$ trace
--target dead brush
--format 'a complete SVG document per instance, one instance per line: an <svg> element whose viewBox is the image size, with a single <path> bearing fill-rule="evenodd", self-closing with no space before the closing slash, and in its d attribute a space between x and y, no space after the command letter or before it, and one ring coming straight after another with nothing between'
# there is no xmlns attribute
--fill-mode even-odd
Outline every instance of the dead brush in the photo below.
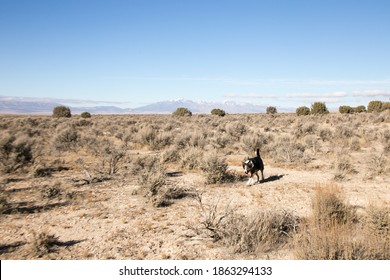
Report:
<svg viewBox="0 0 390 280"><path fill-rule="evenodd" d="M368 175L372 176L375 176L383 174L387 172L387 161L386 156L382 153L378 155L372 155L368 160L368 167L370 174Z"/></svg>
<svg viewBox="0 0 390 280"><path fill-rule="evenodd" d="M62 244L58 237L52 234L50 234L46 232L42 232L38 234L37 235L34 231L33 236L34 238L32 242L32 250L35 256L40 258L48 254L56 251L57 246Z"/></svg>
<svg viewBox="0 0 390 280"><path fill-rule="evenodd" d="M206 154L205 154L202 160L201 166L200 168L205 177L206 184L216 184L235 181L234 180L238 177L228 171L228 165L225 158L220 156L216 151L212 151Z"/></svg>
<svg viewBox="0 0 390 280"><path fill-rule="evenodd" d="M390 243L390 208L388 207L381 207L374 205L371 204L367 209L367 213L365 221L366 226L370 233L376 235L382 236L386 238L388 238L388 239Z"/></svg>
<svg viewBox="0 0 390 280"><path fill-rule="evenodd" d="M203 197L203 193L199 192L195 192L194 197L198 203L200 211L200 227L192 224L190 225L190 229L194 231L198 234L205 232L207 236L211 237L214 241L218 241L222 238L224 234L223 221L234 213L234 209L230 208L230 204L227 204L223 210L220 209L220 205L219 201L212 203L214 204L209 204L205 203Z"/></svg>
<svg viewBox="0 0 390 280"><path fill-rule="evenodd" d="M351 160L348 156L340 155L339 155L336 160L333 164L333 167L335 171L334 175L334 179L338 181L342 181L342 180L346 179L347 175L359 173L354 169L353 163L352 165Z"/></svg>
<svg viewBox="0 0 390 280"><path fill-rule="evenodd" d="M163 165L159 157L155 156L147 156L145 157L141 157L136 159L131 162L130 170L132 174L137 176L140 186L141 184L140 190L144 195L150 198L154 197L158 194L160 189L166 184L167 180L166 170Z"/></svg>
<svg viewBox="0 0 390 280"><path fill-rule="evenodd" d="M390 241L382 236L376 235L364 230L364 225L356 225L336 224L324 230L309 223L302 227L302 230L294 236L294 247L295 257L300 260L386 260L390 259Z"/></svg>
<svg viewBox="0 0 390 280"><path fill-rule="evenodd" d="M368 216L364 219L359 219L355 212L354 208L345 202L340 188L334 185L330 185L323 187L318 187L312 202L312 216L307 219L302 225L300 230L294 237L294 250L296 258L302 260L353 260L390 259L390 246L388 230L388 212L383 210L368 210ZM381 234L372 234L375 232Z"/></svg>
<svg viewBox="0 0 390 280"><path fill-rule="evenodd" d="M336 185L330 185L323 187L317 186L316 192L314 197L312 201L312 220L315 226L319 228L325 229L331 227L336 224L352 224L357 221L357 217L355 209L349 205L344 201L343 195L341 189Z"/></svg>
<svg viewBox="0 0 390 280"><path fill-rule="evenodd" d="M2 188L2 186L0 186L0 214L5 214L10 212L12 208L12 207L5 194Z"/></svg>
<svg viewBox="0 0 390 280"><path fill-rule="evenodd" d="M284 210L278 211L261 211L255 212L250 215L245 215L235 214L231 215L224 221L221 235L224 243L234 248L235 252L242 253L242 252L253 253L257 251L266 252L276 250L285 245L290 241L297 230L300 222L300 219L292 213Z"/></svg>
<svg viewBox="0 0 390 280"><path fill-rule="evenodd" d="M42 198L47 199L52 199L59 198L62 196L62 192L61 183L59 182L57 182L50 186L44 186L42 190L41 189L41 194Z"/></svg>
<svg viewBox="0 0 390 280"><path fill-rule="evenodd" d="M175 200L182 199L186 197L194 197L195 195L195 191L191 188L187 188L176 185L170 186L165 185L159 189L158 194L153 197L153 203L155 207L164 207L169 206L174 203Z"/></svg>
<svg viewBox="0 0 390 280"><path fill-rule="evenodd" d="M357 255L361 250L361 244L353 241L353 237L351 237L351 227L344 225L335 225L325 230L311 225L302 226L301 232L294 237L294 247L295 257L300 260L345 260L358 259Z"/></svg>

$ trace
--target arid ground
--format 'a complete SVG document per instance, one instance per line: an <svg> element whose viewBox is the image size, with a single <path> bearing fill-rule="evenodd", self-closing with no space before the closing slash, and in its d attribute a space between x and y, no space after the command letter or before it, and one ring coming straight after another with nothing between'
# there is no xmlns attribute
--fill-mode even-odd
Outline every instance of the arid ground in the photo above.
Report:
<svg viewBox="0 0 390 280"><path fill-rule="evenodd" d="M190 117L177 117L169 115L116 115L62 118L47 116L0 116L0 186L1 190L0 243L0 259L270 259L390 259L390 111L380 113L340 114L298 116L290 114L228 115L223 117L208 115L194 115ZM242 161L254 155L258 146L265 165L265 180L250 186L246 185L249 178L242 172Z"/></svg>

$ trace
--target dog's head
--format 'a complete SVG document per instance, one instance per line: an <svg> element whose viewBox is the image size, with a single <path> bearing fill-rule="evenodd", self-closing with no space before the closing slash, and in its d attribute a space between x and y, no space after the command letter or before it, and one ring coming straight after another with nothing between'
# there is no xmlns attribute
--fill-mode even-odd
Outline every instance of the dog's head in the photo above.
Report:
<svg viewBox="0 0 390 280"><path fill-rule="evenodd" d="M243 166L242 164L245 174L248 174L250 170L254 167L254 163L250 160L245 160L247 161L243 162Z"/></svg>

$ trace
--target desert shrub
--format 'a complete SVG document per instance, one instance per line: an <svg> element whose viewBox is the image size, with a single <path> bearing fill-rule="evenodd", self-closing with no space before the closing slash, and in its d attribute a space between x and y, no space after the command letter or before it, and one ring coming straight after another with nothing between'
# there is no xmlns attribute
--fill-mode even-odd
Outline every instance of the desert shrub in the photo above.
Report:
<svg viewBox="0 0 390 280"><path fill-rule="evenodd" d="M198 132L194 132L189 135L190 136L188 145L191 147L196 147L203 148L206 146L207 142L207 134L205 133Z"/></svg>
<svg viewBox="0 0 390 280"><path fill-rule="evenodd" d="M237 121L229 123L226 126L226 130L228 134L237 139L238 139L247 131L247 127L242 123Z"/></svg>
<svg viewBox="0 0 390 280"><path fill-rule="evenodd" d="M33 143L30 138L23 135L17 136L6 134L0 137L0 166L2 170L7 173L12 172L28 164L33 162Z"/></svg>
<svg viewBox="0 0 390 280"><path fill-rule="evenodd" d="M191 188L188 188L176 185L165 185L159 189L158 194L152 197L152 201L154 206L157 207L165 207L169 206L173 204L175 200L182 199L186 197L193 197L196 195L196 191Z"/></svg>
<svg viewBox="0 0 390 280"><path fill-rule="evenodd" d="M226 112L224 110L220 109L212 109L211 112L212 115L222 116L221 117L226 115Z"/></svg>
<svg viewBox="0 0 390 280"><path fill-rule="evenodd" d="M315 134L316 131L318 126L316 123L312 122L308 122L303 124L302 123L298 123L296 127L294 129L294 134L296 138L299 138L306 135Z"/></svg>
<svg viewBox="0 0 390 280"><path fill-rule="evenodd" d="M180 160L181 154L179 150L175 146L171 146L161 154L161 161L164 163L176 163Z"/></svg>
<svg viewBox="0 0 390 280"><path fill-rule="evenodd" d="M53 137L53 142L52 142L55 149L59 151L67 151L73 149L77 146L77 142L79 138L79 135L77 131L74 126L70 125L70 126L63 125L58 127L57 126L56 133Z"/></svg>
<svg viewBox="0 0 390 280"><path fill-rule="evenodd" d="M191 140L191 135L182 133L178 135L177 135L173 141L175 146L179 149L183 149L189 146L189 144Z"/></svg>
<svg viewBox="0 0 390 280"><path fill-rule="evenodd" d="M312 135L306 135L304 138L304 143L305 143L307 147L311 149L313 153L316 153L319 145L318 146L318 141L316 136Z"/></svg>
<svg viewBox="0 0 390 280"><path fill-rule="evenodd" d="M381 207L374 205L369 205L368 210L367 208L367 213L365 222L368 229L371 234L379 235L385 237L390 238L390 208L386 207Z"/></svg>
<svg viewBox="0 0 390 280"><path fill-rule="evenodd" d="M61 194L62 192L61 183L57 182L50 186L44 186L44 187L41 192L41 194L42 198L47 199L52 199L57 198L62 195Z"/></svg>
<svg viewBox="0 0 390 280"><path fill-rule="evenodd" d="M241 139L241 144L242 148L246 153L251 154L258 148L262 150L263 150L263 147L269 143L269 136L264 134L250 134L252 133L242 136Z"/></svg>
<svg viewBox="0 0 390 280"><path fill-rule="evenodd" d="M331 140L333 136L333 132L329 129L328 128L324 128L319 131L319 137L320 137L322 141L327 141Z"/></svg>
<svg viewBox="0 0 390 280"><path fill-rule="evenodd" d="M145 145L152 146L157 136L157 131L152 128L152 127L147 126L140 129L137 134L137 142L143 145Z"/></svg>
<svg viewBox="0 0 390 280"><path fill-rule="evenodd" d="M312 218L314 223L318 228L325 229L330 228L336 224L351 224L356 222L357 217L354 209L345 202L341 192L340 188L334 185L323 187L317 187L314 197L312 201Z"/></svg>
<svg viewBox="0 0 390 280"><path fill-rule="evenodd" d="M294 141L291 137L287 136L281 136L274 141L272 147L270 147L269 152L272 158L276 162L283 162L287 163L298 162L305 160L304 156L305 148L302 144Z"/></svg>
<svg viewBox="0 0 390 280"><path fill-rule="evenodd" d="M91 114L88 112L82 112L80 116L83 118L91 118Z"/></svg>
<svg viewBox="0 0 390 280"><path fill-rule="evenodd" d="M253 253L257 251L267 252L278 249L282 246L286 244L291 240L293 235L297 230L299 223L299 218L290 212L282 210L283 211L259 211L247 216L235 214L229 216L224 220L220 230L219 236L221 236L223 242L234 248L236 252L240 253L242 252Z"/></svg>
<svg viewBox="0 0 390 280"><path fill-rule="evenodd" d="M346 125L338 125L335 130L334 135L337 138L351 138L354 134L353 129Z"/></svg>
<svg viewBox="0 0 390 280"><path fill-rule="evenodd" d="M206 181L207 184L211 184L222 183L230 180L231 178L228 173L227 171L228 167L226 160L222 157L216 151L212 151L212 152L207 153L202 160L201 169L205 177Z"/></svg>
<svg viewBox="0 0 390 280"><path fill-rule="evenodd" d="M192 113L188 108L180 107L178 108L173 112L173 116L192 116Z"/></svg>
<svg viewBox="0 0 390 280"><path fill-rule="evenodd" d="M309 108L305 106L300 106L302 107L298 107L296 110L297 117L298 116L305 115L309 115L310 113L310 108Z"/></svg>
<svg viewBox="0 0 390 280"><path fill-rule="evenodd" d="M382 110L382 103L383 102L375 100L377 101L370 101L368 105L367 110L369 112L381 112Z"/></svg>
<svg viewBox="0 0 390 280"><path fill-rule="evenodd" d="M390 102L383 102L381 108L382 111L386 110L390 110Z"/></svg>
<svg viewBox="0 0 390 280"><path fill-rule="evenodd" d="M196 147L191 147L181 152L180 155L179 163L182 168L185 168L191 170L196 169L200 169L200 168L202 164L204 150Z"/></svg>
<svg viewBox="0 0 390 280"><path fill-rule="evenodd" d="M7 196L4 192L4 191L1 185L0 188L0 214L5 214L10 212L12 208L11 202L10 204L7 197Z"/></svg>
<svg viewBox="0 0 390 280"><path fill-rule="evenodd" d="M53 109L53 113L52 116L58 118L63 117L70 118L71 116L71 111L69 107L63 106L57 106Z"/></svg>
<svg viewBox="0 0 390 280"><path fill-rule="evenodd" d="M387 164L387 159L386 155L382 153L382 154L377 155L375 154L371 155L367 160L368 165L368 169L370 173L371 176L374 176L383 174L387 172L386 168Z"/></svg>
<svg viewBox="0 0 390 280"><path fill-rule="evenodd" d="M348 174L354 174L358 172L354 169L353 163L352 165L350 158L345 155L340 155L336 160L334 164L335 174L334 179L337 180L344 180Z"/></svg>
<svg viewBox="0 0 390 280"><path fill-rule="evenodd" d="M140 182L142 192L148 197L153 199L153 197L157 195L162 187L166 184L167 179L166 170L163 165L159 157L155 156L144 156L146 157L141 157L134 160L130 163L132 164L130 168L132 173L133 174L138 176L139 184Z"/></svg>
<svg viewBox="0 0 390 280"><path fill-rule="evenodd" d="M163 133L158 133L153 142L151 148L154 150L160 150L171 145L173 141L173 134L169 132L161 132Z"/></svg>
<svg viewBox="0 0 390 280"><path fill-rule="evenodd" d="M272 106L268 106L266 109L266 113L269 114L273 114L277 113L277 111L276 107Z"/></svg>
<svg viewBox="0 0 390 280"><path fill-rule="evenodd" d="M56 236L52 234L48 234L47 232L43 232L37 235L34 232L34 239L32 243L32 248L34 252L37 257L42 257L49 253L55 252L57 246L63 244L58 240L60 239Z"/></svg>
<svg viewBox="0 0 390 280"><path fill-rule="evenodd" d="M350 106L346 106L344 105L339 107L339 112L343 114L350 114L354 112L354 109Z"/></svg>
<svg viewBox="0 0 390 280"><path fill-rule="evenodd" d="M319 226L318 219L310 220L301 225L300 232L294 236L295 254L297 259L318 260L386 260L390 259L390 240L389 227L390 221L388 208L372 207L371 205L367 210L366 216L357 221L355 214L351 215L351 207L346 204L342 205L339 200L332 198L329 203L323 205L330 209L325 211L325 218L328 222ZM341 215L331 215L340 212L345 213ZM329 220L330 216L338 217ZM331 209L339 209L342 211L335 211Z"/></svg>
<svg viewBox="0 0 390 280"><path fill-rule="evenodd" d="M366 112L366 107L363 105L359 105L361 106L358 106L354 108L353 109L355 113L359 113Z"/></svg>
<svg viewBox="0 0 390 280"><path fill-rule="evenodd" d="M122 166L125 156L126 152L125 151L125 147L121 145L117 145L109 140L105 139L99 144L98 155L100 164L100 168L99 173L103 174L112 175L118 173L118 172Z"/></svg>
<svg viewBox="0 0 390 280"><path fill-rule="evenodd" d="M213 140L212 144L214 148L220 149L225 148L232 142L232 138L225 134L221 135L219 135L213 139Z"/></svg>
<svg viewBox="0 0 390 280"><path fill-rule="evenodd" d="M322 187L317 187L315 194L312 200L312 215L301 227L299 233L294 236L295 254L298 259L323 260L356 259L362 259L365 248L365 243L358 240L354 234L358 220L354 209L344 201L340 188L334 185Z"/></svg>
<svg viewBox="0 0 390 280"><path fill-rule="evenodd" d="M352 240L350 228L344 225L343 226L338 225L327 230L323 230L312 226L302 227L302 232L295 236L295 255L297 259L304 260L346 260L359 259L359 255L363 249L362 244Z"/></svg>
<svg viewBox="0 0 390 280"><path fill-rule="evenodd" d="M321 114L328 114L329 112L327 108L325 103L321 102L314 102L311 106L311 114L316 114L314 115Z"/></svg>

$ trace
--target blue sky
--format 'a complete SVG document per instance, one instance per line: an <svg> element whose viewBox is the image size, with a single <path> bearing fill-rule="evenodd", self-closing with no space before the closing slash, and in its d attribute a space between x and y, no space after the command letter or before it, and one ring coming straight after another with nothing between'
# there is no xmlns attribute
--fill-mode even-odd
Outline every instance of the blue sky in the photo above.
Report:
<svg viewBox="0 0 390 280"><path fill-rule="evenodd" d="M222 102L229 100L281 107L309 106L313 101L324 101L331 109L343 105L366 105L371 100L389 101L390 94L390 1L365 0L337 1L227 0L175 0L90 0L42 1L0 0L0 96L61 99L73 104L77 103L134 107L158 101L182 98L198 101Z"/></svg>

